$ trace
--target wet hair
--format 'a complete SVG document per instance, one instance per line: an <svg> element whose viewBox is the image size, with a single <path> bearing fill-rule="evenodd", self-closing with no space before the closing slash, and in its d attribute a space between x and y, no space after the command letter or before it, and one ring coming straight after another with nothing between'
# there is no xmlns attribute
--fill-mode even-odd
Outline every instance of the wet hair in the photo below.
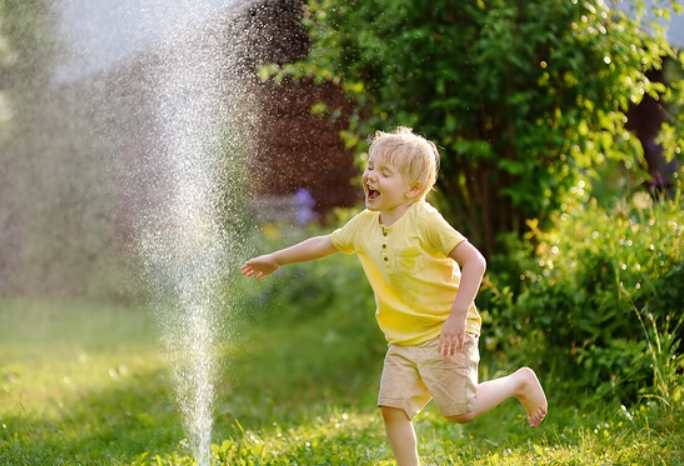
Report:
<svg viewBox="0 0 684 466"><path fill-rule="evenodd" d="M421 136L414 133L411 128L401 126L391 133L380 131L376 132L369 149L369 156L372 157L378 150L383 149L382 156L390 163L398 168L411 184L417 184L421 186L420 198L424 198L433 187L436 182L440 161L439 151L434 143Z"/></svg>

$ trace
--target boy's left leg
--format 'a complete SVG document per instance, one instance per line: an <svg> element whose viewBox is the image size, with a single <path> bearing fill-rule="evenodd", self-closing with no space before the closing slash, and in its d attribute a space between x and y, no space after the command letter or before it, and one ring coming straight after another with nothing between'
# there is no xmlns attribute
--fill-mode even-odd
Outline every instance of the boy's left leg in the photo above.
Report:
<svg viewBox="0 0 684 466"><path fill-rule="evenodd" d="M417 444L415 432L412 424L404 410L385 406L380 406L385 426L387 436L398 466L419 466L420 464L417 448Z"/></svg>

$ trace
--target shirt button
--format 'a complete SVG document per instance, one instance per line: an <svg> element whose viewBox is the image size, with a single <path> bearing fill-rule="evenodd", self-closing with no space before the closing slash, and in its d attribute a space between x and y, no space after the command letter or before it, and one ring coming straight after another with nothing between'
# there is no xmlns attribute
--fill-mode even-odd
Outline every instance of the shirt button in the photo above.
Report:
<svg viewBox="0 0 684 466"><path fill-rule="evenodd" d="M386 243L385 245L384 243L382 246L383 249L386 249L387 247Z"/></svg>
<svg viewBox="0 0 684 466"><path fill-rule="evenodd" d="M388 261L388 257L384 257L383 259L384 261Z"/></svg>
<svg viewBox="0 0 684 466"><path fill-rule="evenodd" d="M387 236L388 233L385 231L383 231L383 236Z"/></svg>

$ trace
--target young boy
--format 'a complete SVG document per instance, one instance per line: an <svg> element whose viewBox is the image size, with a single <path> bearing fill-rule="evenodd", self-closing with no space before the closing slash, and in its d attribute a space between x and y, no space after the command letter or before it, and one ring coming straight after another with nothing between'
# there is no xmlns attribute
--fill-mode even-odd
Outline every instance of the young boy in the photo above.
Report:
<svg viewBox="0 0 684 466"><path fill-rule="evenodd" d="M362 176L366 209L330 235L313 237L287 248L249 260L241 268L242 274L260 279L284 265L322 258L337 252L356 253L375 294L377 321L389 344L380 385L378 404L381 410L389 442L399 466L417 466L419 462L413 419L433 397L445 418L458 423L469 422L513 396L523 405L530 427L536 427L547 414L548 404L543 390L534 371L524 367L506 377L478 384L477 373L479 359L478 344L481 320L474 303L486 266L483 256L424 199L435 183L439 164L439 154L435 144L400 126L394 133L377 132L370 148L367 166Z"/></svg>

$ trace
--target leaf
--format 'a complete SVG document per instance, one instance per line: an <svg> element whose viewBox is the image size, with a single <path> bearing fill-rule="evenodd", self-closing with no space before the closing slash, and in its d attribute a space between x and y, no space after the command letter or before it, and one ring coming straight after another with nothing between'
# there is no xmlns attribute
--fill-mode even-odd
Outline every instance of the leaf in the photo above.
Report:
<svg viewBox="0 0 684 466"><path fill-rule="evenodd" d="M523 174L526 170L526 166L524 163L513 160L503 159L498 161L498 166L509 173L515 175Z"/></svg>

